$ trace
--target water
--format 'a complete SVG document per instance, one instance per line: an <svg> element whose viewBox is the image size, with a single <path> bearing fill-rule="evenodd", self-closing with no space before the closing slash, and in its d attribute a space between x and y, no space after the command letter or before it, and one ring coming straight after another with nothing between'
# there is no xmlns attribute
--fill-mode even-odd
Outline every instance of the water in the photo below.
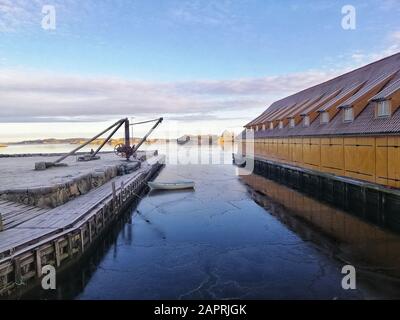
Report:
<svg viewBox="0 0 400 320"><path fill-rule="evenodd" d="M398 256L400 241L399 236L301 194L284 186L254 175L238 178L232 165L177 165L169 164L161 173L158 179L193 179L196 183L196 191L160 192L151 192L134 208L127 212L124 216L99 243L90 256L58 279L57 291L49 294L37 289L25 297L61 299L305 299L400 298L400 286L397 280L388 275L395 276L400 269ZM341 286L343 265L351 263L357 268L357 290L343 290ZM214 154L223 152L216 147L202 148L201 153Z"/></svg>

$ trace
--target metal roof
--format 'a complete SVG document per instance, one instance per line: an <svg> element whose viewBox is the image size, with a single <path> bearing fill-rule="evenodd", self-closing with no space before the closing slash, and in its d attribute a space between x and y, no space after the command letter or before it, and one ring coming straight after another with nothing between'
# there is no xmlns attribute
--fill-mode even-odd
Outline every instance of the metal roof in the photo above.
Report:
<svg viewBox="0 0 400 320"><path fill-rule="evenodd" d="M279 114L280 119L276 118L272 120L279 120L284 116L288 118L314 111L322 112L339 107L349 107L364 99L374 92L379 91L371 100L366 100L366 106L351 123L344 123L342 118L338 114L326 124L322 124L318 121L313 121L308 128L299 124L292 128L274 129L260 130L255 133L256 137L267 137L323 135L377 134L390 133L400 133L400 108L395 108L396 112L390 117L378 120L375 115L375 103L371 102L380 99L385 99L397 93L400 89L400 66L400 53L398 53L380 60L320 84L304 90L273 103L268 109L269 113L261 118L262 122ZM283 111L284 106L294 106ZM335 97L334 92L341 90Z"/></svg>
<svg viewBox="0 0 400 320"><path fill-rule="evenodd" d="M398 79L390 84L383 90L373 97L370 101L378 101L387 100L391 98L391 96L392 96L399 91L400 91L400 79Z"/></svg>
<svg viewBox="0 0 400 320"><path fill-rule="evenodd" d="M303 116L310 114L312 112L316 111L320 107L327 103L337 96L342 90L343 89L339 89L330 94L329 94L326 96L321 100L316 103L312 104L310 107L303 111L300 115Z"/></svg>
<svg viewBox="0 0 400 320"><path fill-rule="evenodd" d="M372 80L367 83L355 94L337 107L340 108L346 108L351 107L360 100L364 98L365 95L376 89L376 88L385 84L385 80L387 82L394 76L397 71L396 69L396 71L389 74L384 74Z"/></svg>
<svg viewBox="0 0 400 320"><path fill-rule="evenodd" d="M365 82L361 83L355 84L347 88L343 91L336 97L332 100L328 102L322 106L316 111L320 112L323 112L328 110L333 107L335 107L342 102L342 100L346 99L347 96L356 92L363 86Z"/></svg>

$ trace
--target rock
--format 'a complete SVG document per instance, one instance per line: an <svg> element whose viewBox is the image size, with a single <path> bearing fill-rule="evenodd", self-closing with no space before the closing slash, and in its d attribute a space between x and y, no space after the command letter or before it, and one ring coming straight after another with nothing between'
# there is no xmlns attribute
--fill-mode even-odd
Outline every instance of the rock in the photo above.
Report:
<svg viewBox="0 0 400 320"><path fill-rule="evenodd" d="M39 162L35 163L35 170L40 171L45 170L47 169L46 164L46 162Z"/></svg>

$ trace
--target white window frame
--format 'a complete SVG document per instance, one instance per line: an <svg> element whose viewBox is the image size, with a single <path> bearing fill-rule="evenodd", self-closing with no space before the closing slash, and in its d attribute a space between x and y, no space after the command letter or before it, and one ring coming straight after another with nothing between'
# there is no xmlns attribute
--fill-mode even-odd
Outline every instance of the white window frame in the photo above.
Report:
<svg viewBox="0 0 400 320"><path fill-rule="evenodd" d="M321 124L325 124L329 123L330 119L329 117L329 113L325 111L323 112L321 112L320 115L320 122Z"/></svg>
<svg viewBox="0 0 400 320"><path fill-rule="evenodd" d="M377 117L380 118L390 117L391 115L391 104L390 100L385 100L377 102Z"/></svg>
<svg viewBox="0 0 400 320"><path fill-rule="evenodd" d="M344 108L343 113L343 121L346 122L352 122L354 119L354 111L352 107L348 108Z"/></svg>
<svg viewBox="0 0 400 320"><path fill-rule="evenodd" d="M309 127L310 125L310 117L308 116L304 116L303 121L303 126L305 127Z"/></svg>
<svg viewBox="0 0 400 320"><path fill-rule="evenodd" d="M295 120L296 119L292 118L290 120L290 128L294 128L295 126Z"/></svg>

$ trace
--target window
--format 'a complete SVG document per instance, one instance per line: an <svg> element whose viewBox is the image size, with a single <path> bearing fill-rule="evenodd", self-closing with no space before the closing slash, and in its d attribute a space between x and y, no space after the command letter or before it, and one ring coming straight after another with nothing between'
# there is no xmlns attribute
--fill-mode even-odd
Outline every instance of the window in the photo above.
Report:
<svg viewBox="0 0 400 320"><path fill-rule="evenodd" d="M259 126L257 125L255 130L258 131L259 130Z"/></svg>
<svg viewBox="0 0 400 320"><path fill-rule="evenodd" d="M280 121L279 124L279 129L283 129L284 126L283 121Z"/></svg>
<svg viewBox="0 0 400 320"><path fill-rule="evenodd" d="M262 130L265 130L266 128L265 124L262 125Z"/></svg>
<svg viewBox="0 0 400 320"><path fill-rule="evenodd" d="M270 122L270 128L271 130L275 128L274 127L273 122Z"/></svg>
<svg viewBox="0 0 400 320"><path fill-rule="evenodd" d="M329 123L329 113L327 112L322 112L320 116L320 123L323 124Z"/></svg>
<svg viewBox="0 0 400 320"><path fill-rule="evenodd" d="M345 122L349 122L353 121L354 116L353 109L354 108L345 108L344 111L344 120Z"/></svg>
<svg viewBox="0 0 400 320"><path fill-rule="evenodd" d="M290 128L294 128L295 126L295 120L296 119L292 118L290 120Z"/></svg>
<svg viewBox="0 0 400 320"><path fill-rule="evenodd" d="M377 104L377 117L387 117L391 115L391 107L389 99L384 101L379 101Z"/></svg>
<svg viewBox="0 0 400 320"><path fill-rule="evenodd" d="M310 124L310 120L309 116L305 116L303 119L303 125L304 127L308 127Z"/></svg>

